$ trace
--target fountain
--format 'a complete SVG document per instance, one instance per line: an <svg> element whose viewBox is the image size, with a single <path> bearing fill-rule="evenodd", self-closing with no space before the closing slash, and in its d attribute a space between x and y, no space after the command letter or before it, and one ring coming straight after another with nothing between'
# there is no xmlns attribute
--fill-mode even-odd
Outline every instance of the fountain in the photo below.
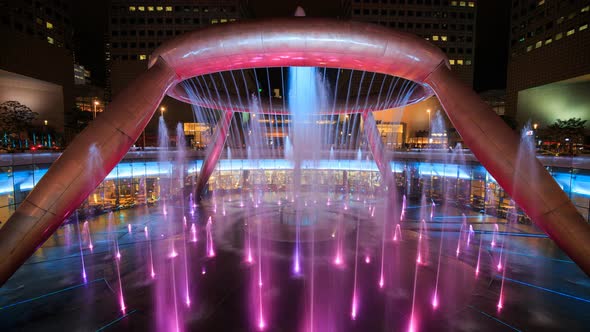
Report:
<svg viewBox="0 0 590 332"><path fill-rule="evenodd" d="M556 198L568 219L543 215L544 207L518 189L524 185L535 186L523 169L534 169L535 179L550 189L555 187L537 161L522 165L530 158L530 149L519 154L519 163L512 163L511 134L494 115L480 115L477 110L486 109L471 91L464 88L449 73L446 60L437 48L420 39L373 26L305 18L214 27L161 46L154 54L144 79L149 84L137 92L147 98L122 115L151 114L142 110L158 105L163 93L192 104L196 120L213 130L204 159L189 167L182 126L176 128L177 145L173 150L163 116L159 117L158 204L117 222L113 211L107 218L107 239L100 241L100 231L93 234L95 251L84 255L85 246L92 251L91 227L76 220L83 282L89 286L88 275L105 270L103 281L112 290L103 293L99 303L117 303L119 314L110 320L134 322L132 328L183 332L185 330L288 330L300 331L459 329L457 314L472 310L472 295L480 291L488 295L478 304L495 320L481 324L483 330L500 319L498 312L512 302L510 235L497 221L490 233L468 221L482 216L464 206L452 207L458 194L410 184L408 168L401 174L388 147L396 144L391 137L381 137L373 113L390 108L400 109L436 94L465 141L519 204L544 226L562 224L580 230L580 241L586 228L571 217L571 203L552 190L534 191L535 197ZM116 113L117 102L88 131L114 127L105 143L86 146L92 135L83 133L70 152L64 153L12 218L41 215L38 228L50 233L58 229L58 220L97 184L97 172L75 174L73 185L64 187L42 186L61 180L59 166L73 171L79 169L72 159L94 155L100 163L92 163L106 173L136 134L136 124L128 126ZM9 262L0 264L0 280L5 281L30 253L29 245L40 243L44 235L35 231L22 244L10 238L0 244ZM457 182L464 176L462 151L436 161L436 152L428 155L420 176L451 178ZM222 50L210 45L209 66L203 67L205 41L217 40L220 31L242 33L243 44L260 51L251 54L229 42ZM49 214L36 198L54 189L65 202ZM582 251L566 243L559 243L585 269L587 260ZM0 233L0 239L26 226L11 221ZM371 47L351 48L341 40L377 42ZM260 37L280 24L283 32L276 39ZM276 99L270 90L277 85L286 95ZM137 309L151 319L133 320ZM561 234L562 229L547 227L550 235ZM476 117L486 124L479 127L471 125ZM517 178L505 179L513 170L520 172ZM303 35L307 43L290 43ZM125 92L122 98L131 98L135 91Z"/></svg>

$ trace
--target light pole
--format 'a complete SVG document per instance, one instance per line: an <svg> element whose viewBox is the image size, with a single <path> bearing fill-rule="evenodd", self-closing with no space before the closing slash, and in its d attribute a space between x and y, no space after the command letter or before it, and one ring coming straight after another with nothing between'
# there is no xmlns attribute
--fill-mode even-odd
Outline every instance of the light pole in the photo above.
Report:
<svg viewBox="0 0 590 332"><path fill-rule="evenodd" d="M96 118L97 106L100 104L96 99L93 104L93 118L94 120Z"/></svg>
<svg viewBox="0 0 590 332"><path fill-rule="evenodd" d="M431 109L427 109L426 111L428 115L428 144L431 144L432 142L431 122Z"/></svg>
<svg viewBox="0 0 590 332"><path fill-rule="evenodd" d="M164 106L161 106L160 108L162 118L165 111L166 111L166 107Z"/></svg>

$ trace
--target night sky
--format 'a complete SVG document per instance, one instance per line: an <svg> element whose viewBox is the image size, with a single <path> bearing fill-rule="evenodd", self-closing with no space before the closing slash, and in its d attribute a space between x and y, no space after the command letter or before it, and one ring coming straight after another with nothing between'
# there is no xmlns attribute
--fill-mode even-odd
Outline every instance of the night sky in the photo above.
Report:
<svg viewBox="0 0 590 332"><path fill-rule="evenodd" d="M506 70L508 50L509 16L510 1L502 0L478 0L475 63L475 70L474 87L476 91L505 88L506 82ZM105 78L104 67L104 36L107 30L108 1L100 0L72 0L73 16L73 22L75 31L76 61L91 70L93 82L98 85L104 85ZM255 17L260 18L276 16L288 16L292 15L297 5L301 5L305 10L308 16L317 17L337 17L340 12L340 0L249 0L250 6Z"/></svg>

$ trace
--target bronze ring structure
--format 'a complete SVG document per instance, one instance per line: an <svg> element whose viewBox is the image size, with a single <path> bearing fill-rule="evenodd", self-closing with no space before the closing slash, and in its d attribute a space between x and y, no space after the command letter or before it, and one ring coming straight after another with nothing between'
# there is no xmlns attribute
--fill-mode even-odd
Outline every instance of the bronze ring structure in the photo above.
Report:
<svg viewBox="0 0 590 332"><path fill-rule="evenodd" d="M450 120L478 160L524 210L586 274L590 275L590 225L585 222L565 193L537 160L525 169L517 163L519 138L473 91L458 80L450 70L446 57L438 48L415 36L374 25L363 23L301 17L294 17L214 26L183 35L166 43L152 54L148 69L116 97L103 114L77 136L17 209L0 231L0 285L4 283L91 193L124 156L137 139L166 94L183 99L177 85L182 81L199 75L227 70L266 67L308 66L362 70L400 77L423 85L424 97L432 93L437 96ZM232 110L225 110L225 115L219 122L215 141L199 175L198 188L203 188L221 153L232 116ZM371 112L364 112L366 136L380 171L391 175L391 171L384 161ZM90 163L90 159L102 161Z"/></svg>

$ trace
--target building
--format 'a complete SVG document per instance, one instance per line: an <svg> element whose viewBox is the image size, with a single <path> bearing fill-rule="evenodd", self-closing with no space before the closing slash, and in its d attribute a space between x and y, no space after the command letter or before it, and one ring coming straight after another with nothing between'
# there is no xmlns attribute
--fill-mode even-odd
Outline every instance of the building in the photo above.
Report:
<svg viewBox="0 0 590 332"><path fill-rule="evenodd" d="M530 120L543 128L559 119L579 118L590 121L590 1L586 0L567 1L551 0L526 1L520 0L513 0L511 12L510 58L508 66L506 112L510 116L515 117L520 126Z"/></svg>
<svg viewBox="0 0 590 332"><path fill-rule="evenodd" d="M74 84L77 85L87 85L91 84L91 82L90 78L91 74L89 70L85 69L85 67L81 65L75 63L74 68Z"/></svg>
<svg viewBox="0 0 590 332"><path fill-rule="evenodd" d="M342 0L344 16L359 21L369 22L408 32L422 37L440 47L447 55L454 70L463 81L472 86L473 82L473 75L475 40L476 14L476 1L421 0Z"/></svg>
<svg viewBox="0 0 590 332"><path fill-rule="evenodd" d="M134 79L140 74L146 70L149 56L157 47L167 40L202 27L212 24L223 24L236 21L245 16L247 0L183 0L163 1L147 0L143 1L113 0L110 2L108 31L105 41L105 60L107 64L107 78L105 95L107 100L113 98ZM177 122L193 122L193 114L189 105L182 103L167 96L161 104L165 106L167 123L171 125ZM149 135L154 135L157 127L157 119L153 119L146 130Z"/></svg>
<svg viewBox="0 0 590 332"><path fill-rule="evenodd" d="M15 0L0 2L0 37L4 43L0 55L0 103L9 100L17 100L40 114L33 125L46 129L48 127L62 135L64 131L64 111L72 108L74 104L74 65L72 51L72 32L70 6L67 0Z"/></svg>
<svg viewBox="0 0 590 332"><path fill-rule="evenodd" d="M475 47L476 9L476 1L418 0L343 0L341 4L344 17L359 21L368 22L411 33L421 37L438 46L448 57L453 70L461 80L469 86L473 86ZM431 118L442 108L436 97L432 97L426 101L406 107L405 111L399 110L393 110L375 113L376 119L386 123L403 125L403 138L399 140L403 145L418 146L426 146L433 136L428 134L431 130Z"/></svg>

